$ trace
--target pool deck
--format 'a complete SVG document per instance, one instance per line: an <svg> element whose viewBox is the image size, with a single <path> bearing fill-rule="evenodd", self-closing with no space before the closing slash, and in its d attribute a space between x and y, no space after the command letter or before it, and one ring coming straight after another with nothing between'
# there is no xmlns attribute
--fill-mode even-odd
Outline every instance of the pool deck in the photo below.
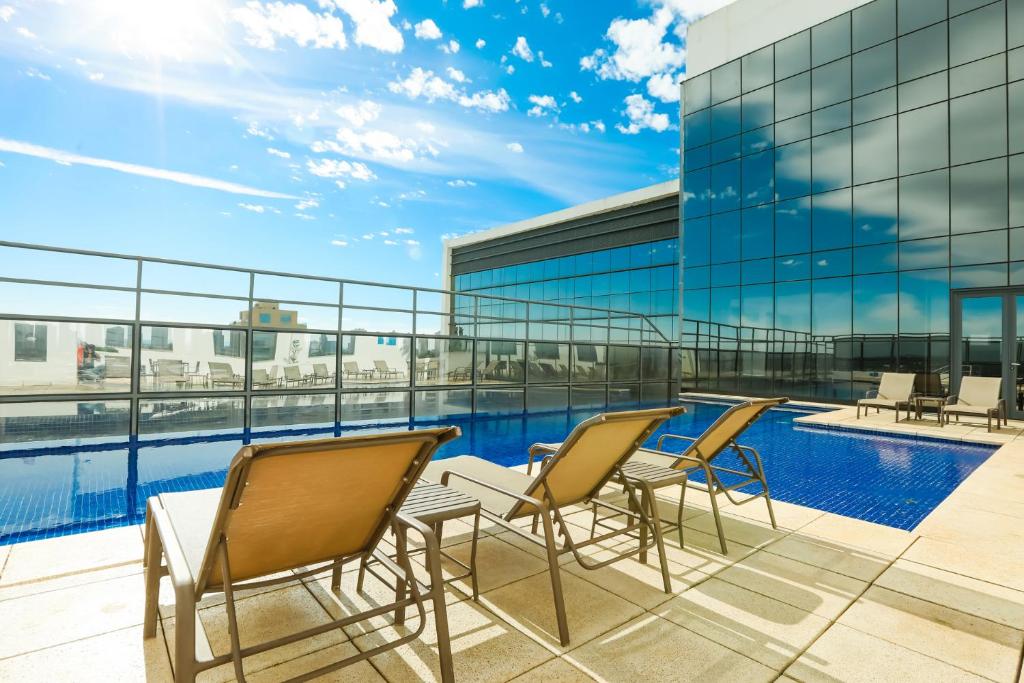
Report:
<svg viewBox="0 0 1024 683"><path fill-rule="evenodd" d="M656 567L628 559L597 571L584 571L567 559L563 573L572 644L559 647L545 566L537 550L507 532L485 528L479 551L480 603L469 600L465 583L457 582L448 590L448 614L458 681L627 681L643 675L651 680L789 681L911 681L990 680L1023 683L1021 660L1024 643L1024 437L1024 423L995 434L1002 446L911 533L782 502L775 503L780 529L770 528L763 503L723 508L731 553L720 555L706 495L687 493L685 549L673 533L666 538L674 593L664 594ZM169 650L174 638L174 614L164 603L157 638L143 641L142 528L122 528L0 547L0 681L171 681ZM387 599L381 587L368 581L364 597L354 594L354 573L346 573L341 595L330 592L328 579L298 581L241 598L239 605L242 639L264 639L323 622L343 608ZM380 619L367 628L333 632L246 660L247 677L253 682L282 680L377 644L396 629ZM430 624L421 640L318 680L435 680L438 671ZM210 597L200 614L215 653L227 651L223 602ZM975 427L941 429L907 422L885 431L973 439ZM447 524L445 542L456 556L468 555L467 526ZM201 681L232 681L233 673L227 665L201 675ZM581 511L568 518L582 535L589 524L589 512ZM871 428L892 427L892 414L860 421ZM834 426L847 422L842 410L814 417ZM664 490L665 501L678 500L678 491Z"/></svg>

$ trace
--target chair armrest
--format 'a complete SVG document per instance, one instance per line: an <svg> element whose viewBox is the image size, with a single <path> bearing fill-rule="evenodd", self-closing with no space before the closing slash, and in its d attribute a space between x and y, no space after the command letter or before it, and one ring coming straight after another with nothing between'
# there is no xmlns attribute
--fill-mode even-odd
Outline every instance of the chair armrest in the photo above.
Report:
<svg viewBox="0 0 1024 683"><path fill-rule="evenodd" d="M672 439L684 441L691 443L696 442L698 438L668 433L663 435L658 439L657 446L657 451L663 451L663 445L666 439Z"/></svg>
<svg viewBox="0 0 1024 683"><path fill-rule="evenodd" d="M166 511L156 503L148 506L154 525L154 530L159 536L170 579L176 589L186 588L194 589L195 581Z"/></svg>
<svg viewBox="0 0 1024 683"><path fill-rule="evenodd" d="M878 398L878 389L870 389L865 391L864 398Z"/></svg>
<svg viewBox="0 0 1024 683"><path fill-rule="evenodd" d="M534 443L529 449L527 474L532 474L532 470L533 464L537 456L542 455L549 455L557 452L557 447L548 444L538 443Z"/></svg>
<svg viewBox="0 0 1024 683"><path fill-rule="evenodd" d="M525 503L535 505L539 508L547 507L544 502L536 498L516 493L496 485L453 470L446 470L442 474L440 483L446 487L451 476L453 476L496 492Z"/></svg>

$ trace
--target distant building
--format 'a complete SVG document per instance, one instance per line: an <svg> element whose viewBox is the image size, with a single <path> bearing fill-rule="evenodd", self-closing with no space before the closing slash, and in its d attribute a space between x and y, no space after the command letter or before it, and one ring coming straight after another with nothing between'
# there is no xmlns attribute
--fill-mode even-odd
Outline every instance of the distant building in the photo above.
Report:
<svg viewBox="0 0 1024 683"><path fill-rule="evenodd" d="M252 306L253 326L271 326L277 328L306 329L306 324L298 322L298 312L294 310L280 309L280 305L276 303L256 302ZM241 311L239 325L248 326L250 311Z"/></svg>

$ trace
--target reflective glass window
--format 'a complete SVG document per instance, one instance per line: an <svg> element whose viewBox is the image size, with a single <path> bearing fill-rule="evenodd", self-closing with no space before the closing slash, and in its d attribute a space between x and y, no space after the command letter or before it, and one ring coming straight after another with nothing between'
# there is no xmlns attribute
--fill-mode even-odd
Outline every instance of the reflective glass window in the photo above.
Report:
<svg viewBox="0 0 1024 683"><path fill-rule="evenodd" d="M809 138L811 135L811 114L805 114L775 124L775 144L780 146Z"/></svg>
<svg viewBox="0 0 1024 683"><path fill-rule="evenodd" d="M950 170L951 232L955 233L972 232L1007 227L1008 216L1007 179L1007 167L1005 158L955 167Z"/></svg>
<svg viewBox="0 0 1024 683"><path fill-rule="evenodd" d="M858 185L897 176L897 128L895 116L853 127L853 182Z"/></svg>
<svg viewBox="0 0 1024 683"><path fill-rule="evenodd" d="M852 249L840 249L813 253L812 259L812 277L819 278L851 275L852 269Z"/></svg>
<svg viewBox="0 0 1024 683"><path fill-rule="evenodd" d="M1024 45L1024 0L1008 0L1007 7L1008 43L1008 48L1015 48Z"/></svg>
<svg viewBox="0 0 1024 683"><path fill-rule="evenodd" d="M775 182L777 199L783 199L804 195L810 193L811 160L811 143L807 140L775 148Z"/></svg>
<svg viewBox="0 0 1024 683"><path fill-rule="evenodd" d="M987 287L1006 286L1008 279L1008 268L1006 263L994 264L956 267L950 269L950 285L951 289L979 287Z"/></svg>
<svg viewBox="0 0 1024 683"><path fill-rule="evenodd" d="M739 98L715 105L710 109L711 115L711 139L716 140L735 135L740 133L741 102Z"/></svg>
<svg viewBox="0 0 1024 683"><path fill-rule="evenodd" d="M773 259L767 258L765 259L743 261L741 265L741 278L743 284L771 283L774 278L773 263Z"/></svg>
<svg viewBox="0 0 1024 683"><path fill-rule="evenodd" d="M800 254L776 257L775 262L775 276L777 282L800 280L805 280L810 278L810 254Z"/></svg>
<svg viewBox="0 0 1024 683"><path fill-rule="evenodd" d="M810 332L811 312L810 282L800 282L780 283L775 286L775 325L776 329L800 332Z"/></svg>
<svg viewBox="0 0 1024 683"><path fill-rule="evenodd" d="M819 192L851 185L852 174L851 165L851 132L849 128L820 136L812 139L812 149L813 191Z"/></svg>
<svg viewBox="0 0 1024 683"><path fill-rule="evenodd" d="M742 158L742 183L743 193L742 202L744 206L750 206L767 202L773 200L774 170L773 160L774 156L772 150Z"/></svg>
<svg viewBox="0 0 1024 683"><path fill-rule="evenodd" d="M740 96L741 65L738 59L711 70L711 103L716 104Z"/></svg>
<svg viewBox="0 0 1024 683"><path fill-rule="evenodd" d="M711 263L719 263L739 260L740 250L741 221L740 212L735 211L711 216Z"/></svg>
<svg viewBox="0 0 1024 683"><path fill-rule="evenodd" d="M950 70L950 96L955 97L1005 83L1007 79L1006 58L1001 54L960 66Z"/></svg>
<svg viewBox="0 0 1024 683"><path fill-rule="evenodd" d="M695 147L707 144L710 140L710 110L705 109L692 114L686 115L683 120L683 127L684 139L687 146Z"/></svg>
<svg viewBox="0 0 1024 683"><path fill-rule="evenodd" d="M847 101L812 112L812 131L813 135L819 135L839 129L849 127L851 122L851 103Z"/></svg>
<svg viewBox="0 0 1024 683"><path fill-rule="evenodd" d="M684 286L688 289L696 289L705 288L710 286L710 267L687 267L685 271L685 279Z"/></svg>
<svg viewBox="0 0 1024 683"><path fill-rule="evenodd" d="M778 202L775 206L775 251L776 255L801 253L810 251L811 227L811 219L808 199L797 199L788 201Z"/></svg>
<svg viewBox="0 0 1024 683"><path fill-rule="evenodd" d="M932 75L901 84L898 90L899 111L905 111L921 107L948 99L948 77L947 72L941 72Z"/></svg>
<svg viewBox="0 0 1024 683"><path fill-rule="evenodd" d="M947 169L899 179L899 238L903 240L945 235L949 233L949 178Z"/></svg>
<svg viewBox="0 0 1024 683"><path fill-rule="evenodd" d="M740 325L740 294L739 287L724 287L711 289L710 320L714 322L732 325Z"/></svg>
<svg viewBox="0 0 1024 683"><path fill-rule="evenodd" d="M780 121L807 112L811 109L811 78L809 72L777 82L775 86L775 120Z"/></svg>
<svg viewBox="0 0 1024 683"><path fill-rule="evenodd" d="M860 276L853 279L853 333L858 334L892 334L897 330L898 324L898 278L896 273L881 274Z"/></svg>
<svg viewBox="0 0 1024 683"><path fill-rule="evenodd" d="M946 69L948 60L946 32L946 24L938 24L929 28L903 36L899 40L898 51L898 75L900 83Z"/></svg>
<svg viewBox="0 0 1024 683"><path fill-rule="evenodd" d="M998 230L989 232L977 233L966 235L954 235L951 239L951 265L955 266L1006 261L1008 257L1008 232L1004 230Z"/></svg>
<svg viewBox="0 0 1024 683"><path fill-rule="evenodd" d="M772 83L774 79L774 47L770 45L747 55L742 58L742 84L744 92L748 92Z"/></svg>
<svg viewBox="0 0 1024 683"><path fill-rule="evenodd" d="M906 270L949 266L949 238L945 237L934 238L908 241L899 243L900 268Z"/></svg>
<svg viewBox="0 0 1024 683"><path fill-rule="evenodd" d="M948 119L946 103L941 103L899 115L899 163L900 173L904 175L933 169L948 165Z"/></svg>
<svg viewBox="0 0 1024 683"><path fill-rule="evenodd" d="M696 290L692 289L686 289L683 294L683 316L689 319L698 320L709 320L710 294L710 289L704 289Z"/></svg>
<svg viewBox="0 0 1024 683"><path fill-rule="evenodd" d="M743 325L753 327L769 328L773 326L773 286L769 284L746 285L742 289L742 316L741 321Z"/></svg>
<svg viewBox="0 0 1024 683"><path fill-rule="evenodd" d="M745 209L742 213L742 249L741 254L743 259L765 258L772 255L773 218L773 210L771 205Z"/></svg>
<svg viewBox="0 0 1024 683"><path fill-rule="evenodd" d="M740 136L734 136L732 137L717 141L711 145L710 161L713 165L734 159L740 158L740 144L741 140Z"/></svg>
<svg viewBox="0 0 1024 683"><path fill-rule="evenodd" d="M770 125L753 131L748 131L742 135L741 150L741 154L750 154L770 149L774 143L774 127Z"/></svg>
<svg viewBox="0 0 1024 683"><path fill-rule="evenodd" d="M876 0L856 9L852 13L852 48L855 52L892 39L896 37L896 0Z"/></svg>
<svg viewBox="0 0 1024 683"><path fill-rule="evenodd" d="M952 17L988 4L992 2L992 0L949 0L949 15Z"/></svg>
<svg viewBox="0 0 1024 683"><path fill-rule="evenodd" d="M683 213L686 218L707 215L710 209L710 168L686 173L683 180L685 191L682 198L683 206ZM595 264L595 271L599 270Z"/></svg>
<svg viewBox="0 0 1024 683"><path fill-rule="evenodd" d="M1024 260L1024 228L1017 228L1009 231L1010 235L1010 249L1009 258L1015 261Z"/></svg>
<svg viewBox="0 0 1024 683"><path fill-rule="evenodd" d="M1007 80L1012 81L1024 78L1024 48L1017 48L1007 53ZM1023 7L1024 5L1024 0L1019 0Z"/></svg>
<svg viewBox="0 0 1024 683"><path fill-rule="evenodd" d="M897 270L899 264L897 247L896 243L887 243L858 247L854 249L853 264L854 274L863 274L893 271Z"/></svg>
<svg viewBox="0 0 1024 683"><path fill-rule="evenodd" d="M851 81L850 58L845 58L814 69L812 73L812 108L817 109L851 98Z"/></svg>
<svg viewBox="0 0 1024 683"><path fill-rule="evenodd" d="M777 81L810 69L810 31L805 31L775 43L775 75Z"/></svg>
<svg viewBox="0 0 1024 683"><path fill-rule="evenodd" d="M899 301L900 309L899 330L901 334L949 333L948 313L949 309L949 271L946 267L930 270L902 272L899 275Z"/></svg>
<svg viewBox="0 0 1024 683"><path fill-rule="evenodd" d="M693 112L710 106L710 74L705 73L691 78L687 78L684 82L683 93L685 108L687 112Z"/></svg>
<svg viewBox="0 0 1024 683"><path fill-rule="evenodd" d="M846 13L822 23L812 28L812 66L819 66L850 54L851 27L850 22L850 14Z"/></svg>
<svg viewBox="0 0 1024 683"><path fill-rule="evenodd" d="M745 131L771 124L774 119L774 88L769 86L744 94L742 98L742 129Z"/></svg>
<svg viewBox="0 0 1024 683"><path fill-rule="evenodd" d="M852 294L852 283L849 277L815 280L812 284L812 333L818 335L838 335L849 334L851 330Z"/></svg>
<svg viewBox="0 0 1024 683"><path fill-rule="evenodd" d="M849 246L852 242L852 219L851 190L847 189L816 195L812 198L812 243L815 251Z"/></svg>
<svg viewBox="0 0 1024 683"><path fill-rule="evenodd" d="M1010 193L1009 202L1010 224L1013 226L1020 226L1024 225L1024 155L1010 157L1009 162Z"/></svg>
<svg viewBox="0 0 1024 683"><path fill-rule="evenodd" d="M960 164L1007 154L1007 125L1006 88L999 87L951 100L950 105L950 160L952 164Z"/></svg>
<svg viewBox="0 0 1024 683"><path fill-rule="evenodd" d="M856 124L892 115L897 112L897 89L893 87L854 99L852 110L852 122Z"/></svg>
<svg viewBox="0 0 1024 683"><path fill-rule="evenodd" d="M736 285L740 284L741 272L740 266L738 262L711 265L711 287L724 287Z"/></svg>
<svg viewBox="0 0 1024 683"><path fill-rule="evenodd" d="M949 22L949 55L950 65L954 66L979 59L1006 50L1005 11L1003 3L999 2L953 18Z"/></svg>
<svg viewBox="0 0 1024 683"><path fill-rule="evenodd" d="M712 194L711 207L713 212L727 211L731 209L739 208L740 202L740 161L733 161L711 167L711 190Z"/></svg>
<svg viewBox="0 0 1024 683"><path fill-rule="evenodd" d="M895 40L858 53L853 56L852 69L852 93L854 97L886 88L896 84L896 45Z"/></svg>
<svg viewBox="0 0 1024 683"><path fill-rule="evenodd" d="M1024 152L1024 82L1017 82L1008 86L1009 122L1009 133L1008 148L1010 154L1014 154Z"/></svg>
<svg viewBox="0 0 1024 683"><path fill-rule="evenodd" d="M899 34L904 34L945 19L947 15L947 5L946 0L899 0L897 19Z"/></svg>
<svg viewBox="0 0 1024 683"><path fill-rule="evenodd" d="M892 180L879 183L853 187L853 244L869 244L893 241L897 239L898 214L897 205L898 201L897 180Z"/></svg>

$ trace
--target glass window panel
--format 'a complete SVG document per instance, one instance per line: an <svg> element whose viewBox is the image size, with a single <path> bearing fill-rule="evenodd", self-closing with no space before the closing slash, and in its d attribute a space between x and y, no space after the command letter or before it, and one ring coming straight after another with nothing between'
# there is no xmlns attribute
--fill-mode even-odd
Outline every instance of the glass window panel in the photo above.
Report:
<svg viewBox="0 0 1024 683"><path fill-rule="evenodd" d="M775 77L777 81L810 69L810 31L808 30L775 43Z"/></svg>
<svg viewBox="0 0 1024 683"><path fill-rule="evenodd" d="M1009 258L1012 260L1024 260L1024 229L1019 228L1010 230L1010 251Z"/></svg>
<svg viewBox="0 0 1024 683"><path fill-rule="evenodd" d="M710 211L710 168L684 174L683 180L685 191L682 198L683 204L683 214L687 218L707 215ZM595 271L599 272L595 265Z"/></svg>
<svg viewBox="0 0 1024 683"><path fill-rule="evenodd" d="M568 410L569 402L568 387L546 386L534 386L526 388L526 409L528 413L553 412L562 412Z"/></svg>
<svg viewBox="0 0 1024 683"><path fill-rule="evenodd" d="M743 206L750 206L771 201L774 195L773 186L774 170L772 150L742 158L742 170Z"/></svg>
<svg viewBox="0 0 1024 683"><path fill-rule="evenodd" d="M774 115L774 90L772 86L768 86L755 91L746 93L742 98L742 129L745 131L772 124Z"/></svg>
<svg viewBox="0 0 1024 683"><path fill-rule="evenodd" d="M1019 261L1017 262L1011 262L1009 265L1010 270L1009 275L1009 285L1019 285L1024 284L1024 262Z"/></svg>
<svg viewBox="0 0 1024 683"><path fill-rule="evenodd" d="M743 259L765 258L772 255L773 211L772 206L763 206L746 210L742 211L742 233L741 254Z"/></svg>
<svg viewBox="0 0 1024 683"><path fill-rule="evenodd" d="M522 383L524 378L524 346L523 342L478 340L476 346L476 372L477 384L493 384Z"/></svg>
<svg viewBox="0 0 1024 683"><path fill-rule="evenodd" d="M417 420L435 420L465 417L472 414L472 389L455 389L449 390L415 391L415 412Z"/></svg>
<svg viewBox="0 0 1024 683"><path fill-rule="evenodd" d="M568 345L548 342L530 342L527 347L527 373L528 381L532 383L553 382L566 382L569 378L569 369L570 361Z"/></svg>
<svg viewBox="0 0 1024 683"><path fill-rule="evenodd" d="M861 274L894 271L900 267L896 243L887 243L854 248L853 274Z"/></svg>
<svg viewBox="0 0 1024 683"><path fill-rule="evenodd" d="M743 284L752 284L767 283L773 281L773 260L769 258L755 260L743 261L741 265L741 275Z"/></svg>
<svg viewBox="0 0 1024 683"><path fill-rule="evenodd" d="M685 116L683 120L684 136L687 146L692 146L694 147L706 144L711 141L710 114L710 110L704 110Z"/></svg>
<svg viewBox="0 0 1024 683"><path fill-rule="evenodd" d="M897 176L897 124L895 116L853 127L853 183L862 184Z"/></svg>
<svg viewBox="0 0 1024 683"><path fill-rule="evenodd" d="M926 29L903 36L899 40L898 51L898 75L900 83L946 69L948 60L947 49L946 24L938 24Z"/></svg>
<svg viewBox="0 0 1024 683"><path fill-rule="evenodd" d="M711 263L718 263L738 260L741 246L741 220L739 212L730 212L723 214L717 214L711 217Z"/></svg>
<svg viewBox="0 0 1024 683"><path fill-rule="evenodd" d="M852 122L855 124L892 115L897 112L897 91L895 87L857 98L853 101Z"/></svg>
<svg viewBox="0 0 1024 683"><path fill-rule="evenodd" d="M1007 168L1005 159L997 159L989 161L951 168L951 232L956 233L972 232L1007 227Z"/></svg>
<svg viewBox="0 0 1024 683"><path fill-rule="evenodd" d="M899 179L899 236L901 240L947 235L949 231L949 175L946 169Z"/></svg>
<svg viewBox="0 0 1024 683"><path fill-rule="evenodd" d="M1005 11L1003 3L999 2L956 17L949 21L949 58L952 67L1006 50Z"/></svg>
<svg viewBox="0 0 1024 683"><path fill-rule="evenodd" d="M635 380L639 379L640 363L639 347L633 346L609 346L608 351L608 367L609 381Z"/></svg>
<svg viewBox="0 0 1024 683"><path fill-rule="evenodd" d="M952 237L951 252L951 265L955 266L1006 261L1008 257L1008 232L1003 230L966 235L956 235Z"/></svg>
<svg viewBox="0 0 1024 683"><path fill-rule="evenodd" d="M841 249L814 253L812 259L812 277L821 278L851 275L852 269L852 254L850 249Z"/></svg>
<svg viewBox="0 0 1024 683"><path fill-rule="evenodd" d="M950 104L950 155L952 164L960 164L1007 154L1007 129L1006 88L999 87L952 100Z"/></svg>
<svg viewBox="0 0 1024 683"><path fill-rule="evenodd" d="M850 99L851 95L851 81L850 58L845 58L836 62L815 68L812 73L812 108L816 109L842 101Z"/></svg>
<svg viewBox="0 0 1024 683"><path fill-rule="evenodd" d="M949 13L951 17L977 8L992 2L992 0L949 0Z"/></svg>
<svg viewBox="0 0 1024 683"><path fill-rule="evenodd" d="M484 415L512 415L521 414L524 410L524 403L525 391L521 389L479 389L476 393L476 413Z"/></svg>
<svg viewBox="0 0 1024 683"><path fill-rule="evenodd" d="M1019 48L1010 51L1007 55L1007 67L1008 81L1018 80L1024 77L1024 48ZM1024 0L1020 0L1023 7L1024 5Z"/></svg>
<svg viewBox="0 0 1024 683"><path fill-rule="evenodd" d="M710 163L715 164L739 158L741 154L741 140L740 136L734 136L723 140L719 140L711 145L710 159Z"/></svg>
<svg viewBox="0 0 1024 683"><path fill-rule="evenodd" d="M852 192L848 189L813 196L812 201L812 229L814 250L831 249L850 246L852 242Z"/></svg>
<svg viewBox="0 0 1024 683"><path fill-rule="evenodd" d="M408 337L365 335L343 335L341 345L341 378L343 387L377 387L408 386L410 377L411 343ZM269 363L262 363L263 368L267 373L267 377L257 378L254 372L254 387L257 379L288 378L289 374L295 375L294 371L276 373ZM436 379L436 364L431 364L430 377ZM292 385L291 379L284 384ZM282 352L282 348L278 348L278 353ZM437 343L437 339L430 342ZM462 344L469 344L468 340ZM426 341L421 340L421 345Z"/></svg>
<svg viewBox="0 0 1024 683"><path fill-rule="evenodd" d="M717 140L739 134L741 130L741 99L736 99L715 105L711 109L711 140Z"/></svg>
<svg viewBox="0 0 1024 683"><path fill-rule="evenodd" d="M244 423L244 413L245 399L241 397L235 398L224 397L199 401L175 399L144 400L139 402L139 434L167 434L194 435L241 430Z"/></svg>
<svg viewBox="0 0 1024 683"><path fill-rule="evenodd" d="M811 114L805 114L775 124L775 141L776 145L783 145L798 141L811 137Z"/></svg>
<svg viewBox="0 0 1024 683"><path fill-rule="evenodd" d="M710 293L710 289L686 289L683 294L683 314L687 319L698 320L709 320Z"/></svg>
<svg viewBox="0 0 1024 683"><path fill-rule="evenodd" d="M811 107L811 80L809 72L780 81L775 84L775 118L777 122L809 111Z"/></svg>
<svg viewBox="0 0 1024 683"><path fill-rule="evenodd" d="M251 422L253 428L333 425L335 421L335 396L331 394L269 396L253 397L251 407Z"/></svg>
<svg viewBox="0 0 1024 683"><path fill-rule="evenodd" d="M896 84L896 42L892 41L877 46L854 55L852 66L852 92L854 96L858 96L886 88Z"/></svg>
<svg viewBox="0 0 1024 683"><path fill-rule="evenodd" d="M812 113L812 131L813 135L818 135L842 128L846 128L850 126L851 120L851 106L850 102L843 102L816 111Z"/></svg>
<svg viewBox="0 0 1024 683"><path fill-rule="evenodd" d="M607 392L606 387L573 387L571 390L571 409L576 410L582 409L597 410L605 408L607 404Z"/></svg>
<svg viewBox="0 0 1024 683"><path fill-rule="evenodd" d="M810 251L811 225L811 217L808 199L797 199L778 203L775 207L775 255L802 253Z"/></svg>
<svg viewBox="0 0 1024 683"><path fill-rule="evenodd" d="M473 344L471 339L417 338L416 343L416 386L468 384L472 381ZM344 387L361 386L379 383L383 378L376 371L376 364L369 358L377 352L373 344L375 337L347 337L343 337L342 382Z"/></svg>
<svg viewBox="0 0 1024 683"><path fill-rule="evenodd" d="M740 280L740 267L739 262L734 262L730 263L711 266L711 283L712 287L731 286L739 284Z"/></svg>
<svg viewBox="0 0 1024 683"><path fill-rule="evenodd" d="M740 287L723 287L711 289L710 321L730 325L740 325Z"/></svg>
<svg viewBox="0 0 1024 683"><path fill-rule="evenodd" d="M947 104L941 103L899 115L899 161L900 173L904 175L939 168L948 165L948 125Z"/></svg>
<svg viewBox="0 0 1024 683"><path fill-rule="evenodd" d="M750 154L770 149L774 143L774 126L766 126L766 127L744 133L742 136L741 149L742 154Z"/></svg>
<svg viewBox="0 0 1024 683"><path fill-rule="evenodd" d="M685 80L683 92L685 107L686 111L691 112L706 108L710 105L710 73L705 73Z"/></svg>
<svg viewBox="0 0 1024 683"><path fill-rule="evenodd" d="M772 328L773 324L774 287L770 284L747 285L742 288L742 325L750 327Z"/></svg>
<svg viewBox="0 0 1024 683"><path fill-rule="evenodd" d="M810 332L811 314L810 282L793 282L791 283L780 283L775 286L775 329L799 332Z"/></svg>
<svg viewBox="0 0 1024 683"><path fill-rule="evenodd" d="M896 334L898 327L898 282L896 273L880 274L855 277L853 281L853 333L858 334Z"/></svg>
<svg viewBox="0 0 1024 683"><path fill-rule="evenodd" d="M711 211L716 213L740 208L740 161L733 161L711 167Z"/></svg>
<svg viewBox="0 0 1024 683"><path fill-rule="evenodd" d="M950 269L950 289L981 287L987 287L1006 286L1008 281L1008 268L1006 263L999 264L968 266L963 266Z"/></svg>
<svg viewBox="0 0 1024 683"><path fill-rule="evenodd" d="M1008 47L1013 48L1024 45L1024 1L1020 0L1008 0L1007 7Z"/></svg>
<svg viewBox="0 0 1024 683"><path fill-rule="evenodd" d="M748 92L772 83L774 79L774 50L772 45L766 47L746 55L742 59L742 84L744 92Z"/></svg>
<svg viewBox="0 0 1024 683"><path fill-rule="evenodd" d="M785 199L809 194L811 190L810 178L811 174L811 142L807 140L775 148L775 182L777 199Z"/></svg>
<svg viewBox="0 0 1024 683"><path fill-rule="evenodd" d="M45 442L41 446L52 448L57 445L54 441L75 440L67 445L80 446L84 444L110 442L112 437L127 439L130 431L130 402L126 401L41 401L0 404L0 431L5 436L0 450L14 449L27 442ZM24 477L35 476L51 479L57 474L52 468L40 469L44 457L12 458L0 459L0 478L7 484L14 481L25 481ZM90 458L69 458L50 454L47 459L64 460L69 473L90 467ZM80 502L81 491L70 485L66 490L71 501ZM123 459L127 456L126 452L108 451L109 456ZM4 526L5 533L11 529L9 516ZM82 512L76 509L76 516Z"/></svg>
<svg viewBox="0 0 1024 683"><path fill-rule="evenodd" d="M846 277L820 280L814 280L812 286L812 333L816 335L838 335L849 334L851 330L852 305L851 278Z"/></svg>
<svg viewBox="0 0 1024 683"><path fill-rule="evenodd" d="M242 391L245 386L246 331L237 329L209 329L144 326L141 330L140 391ZM303 380L300 372L297 379Z"/></svg>
<svg viewBox="0 0 1024 683"><path fill-rule="evenodd" d="M965 94L978 91L1007 82L1006 58L1002 55L997 55L958 67L950 70L950 96L955 97Z"/></svg>
<svg viewBox="0 0 1024 683"><path fill-rule="evenodd" d="M944 267L949 265L949 238L945 237L909 241L900 243L900 267L905 270L938 267Z"/></svg>
<svg viewBox="0 0 1024 683"><path fill-rule="evenodd" d="M889 40L896 37L896 0L876 0L854 10L852 14L852 51L858 51Z"/></svg>
<svg viewBox="0 0 1024 683"><path fill-rule="evenodd" d="M775 265L776 281L788 281L809 279L811 277L810 270L810 256L807 254L782 256L776 258Z"/></svg>
<svg viewBox="0 0 1024 683"><path fill-rule="evenodd" d="M903 272L899 274L900 285L899 300L900 309L899 330L901 334L948 333L949 327L948 315L949 307L949 270L945 268L929 270Z"/></svg>
<svg viewBox="0 0 1024 683"><path fill-rule="evenodd" d="M254 390L319 386L328 387L336 386L337 336L317 333L254 331L252 349L252 386Z"/></svg>
<svg viewBox="0 0 1024 683"><path fill-rule="evenodd" d="M892 241L897 240L898 212L897 208L898 198L896 180L853 187L853 244L868 244Z"/></svg>
<svg viewBox="0 0 1024 683"><path fill-rule="evenodd" d="M687 219L683 225L683 251L686 267L701 266L709 263L710 255L710 223L707 218L701 219Z"/></svg>
<svg viewBox="0 0 1024 683"><path fill-rule="evenodd" d="M898 4L898 29L900 35L904 34L945 19L947 11L946 0L901 0Z"/></svg>
<svg viewBox="0 0 1024 683"><path fill-rule="evenodd" d="M948 99L948 77L947 72L942 72L902 84L898 88L899 111L907 111Z"/></svg>
<svg viewBox="0 0 1024 683"><path fill-rule="evenodd" d="M1008 149L1010 154L1014 154L1024 152L1024 81L1008 85L1009 127Z"/></svg>
<svg viewBox="0 0 1024 683"><path fill-rule="evenodd" d="M813 192L819 192L847 186L851 184L852 173L851 164L851 132L849 128L817 137L812 139L812 148Z"/></svg>
<svg viewBox="0 0 1024 683"><path fill-rule="evenodd" d="M711 70L711 103L716 104L740 96L741 66L740 60L735 60Z"/></svg>
<svg viewBox="0 0 1024 683"><path fill-rule="evenodd" d="M1010 224L1013 226L1020 226L1024 225L1024 155L1020 156L1014 156L1009 159L1010 177L1010 193L1009 204Z"/></svg>
<svg viewBox="0 0 1024 683"><path fill-rule="evenodd" d="M851 34L850 14L846 13L822 23L812 28L812 67L827 63L850 54Z"/></svg>

